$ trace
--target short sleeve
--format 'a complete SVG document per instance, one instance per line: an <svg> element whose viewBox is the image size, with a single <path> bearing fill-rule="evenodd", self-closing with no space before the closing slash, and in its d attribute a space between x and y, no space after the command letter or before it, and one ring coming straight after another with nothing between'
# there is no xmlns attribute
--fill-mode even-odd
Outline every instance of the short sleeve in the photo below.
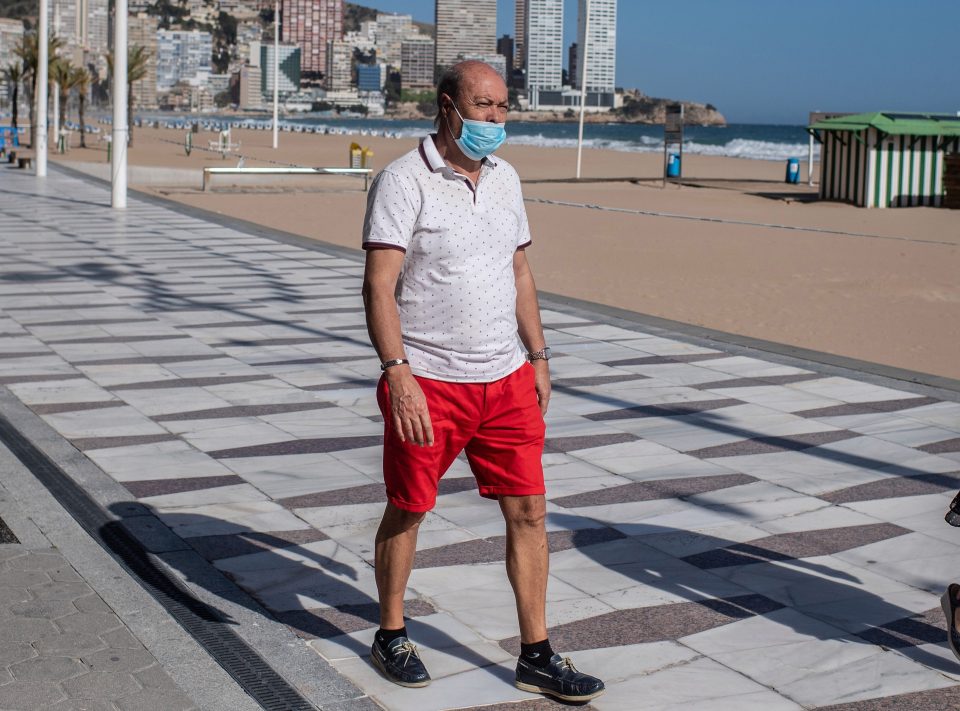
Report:
<svg viewBox="0 0 960 711"><path fill-rule="evenodd" d="M532 239L522 193L522 188L518 175L516 181L515 193L517 202L516 208L518 216L517 245L517 249L524 249L532 244Z"/></svg>
<svg viewBox="0 0 960 711"><path fill-rule="evenodd" d="M419 196L404 179L392 172L384 170L374 180L369 191L363 229L363 249L390 248L399 249L405 251L413 234L419 214Z"/></svg>

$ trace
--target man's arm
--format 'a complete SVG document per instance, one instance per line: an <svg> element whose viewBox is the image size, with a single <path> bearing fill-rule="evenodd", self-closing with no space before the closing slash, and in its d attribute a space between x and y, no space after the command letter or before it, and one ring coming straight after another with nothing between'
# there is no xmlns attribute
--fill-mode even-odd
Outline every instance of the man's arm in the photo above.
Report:
<svg viewBox="0 0 960 711"><path fill-rule="evenodd" d="M524 250L518 249L515 253L513 263L517 294L516 312L519 336L528 353L538 351L546 346L541 322L540 311L535 283ZM536 388L542 415L546 415L551 392L549 365L547 360L539 359L531 362L536 372Z"/></svg>
<svg viewBox="0 0 960 711"><path fill-rule="evenodd" d="M399 250L389 249L373 249L367 251L362 293L369 336L382 362L405 357L395 291L405 254ZM425 398L408 364L389 367L384 373L389 390L390 406L394 427L402 442L408 440L420 445L432 446L434 442L433 430Z"/></svg>

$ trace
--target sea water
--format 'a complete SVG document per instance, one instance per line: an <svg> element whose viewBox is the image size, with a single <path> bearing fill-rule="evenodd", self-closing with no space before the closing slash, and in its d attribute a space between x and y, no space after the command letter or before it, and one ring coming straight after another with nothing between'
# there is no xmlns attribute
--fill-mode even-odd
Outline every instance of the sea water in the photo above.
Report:
<svg viewBox="0 0 960 711"><path fill-rule="evenodd" d="M683 152L690 154L782 161L791 157L805 158L809 149L809 137L803 126L755 124L731 124L721 127L685 126ZM328 115L307 114L281 118L280 129L352 136L420 137L433 130L433 122L425 121L366 118L345 118ZM663 152L663 126L628 123L587 123L584 127L584 147L628 152ZM577 145L578 124L574 122L530 122L510 121L507 126L508 144L573 148ZM270 125L270 118L244 118L220 116L208 114L188 116L181 113L142 117L163 124L197 121L212 128L233 126L267 129ZM819 157L819 144L815 143L814 157Z"/></svg>

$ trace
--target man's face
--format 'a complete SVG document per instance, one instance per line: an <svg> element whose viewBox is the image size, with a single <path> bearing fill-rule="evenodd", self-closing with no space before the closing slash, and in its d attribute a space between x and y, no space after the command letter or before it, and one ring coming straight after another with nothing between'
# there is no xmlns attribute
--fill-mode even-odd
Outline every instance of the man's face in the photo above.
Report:
<svg viewBox="0 0 960 711"><path fill-rule="evenodd" d="M509 106L507 88L502 78L495 72L486 68L481 67L470 72L465 76L458 101L451 97L463 118L473 120L498 123L505 123ZM451 105L448 115L449 124L454 136L460 136L461 122Z"/></svg>

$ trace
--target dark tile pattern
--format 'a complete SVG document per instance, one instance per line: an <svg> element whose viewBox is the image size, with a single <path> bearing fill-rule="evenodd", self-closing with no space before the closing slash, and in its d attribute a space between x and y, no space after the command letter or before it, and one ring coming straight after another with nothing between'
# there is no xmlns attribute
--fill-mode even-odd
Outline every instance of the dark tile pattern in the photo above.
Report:
<svg viewBox="0 0 960 711"><path fill-rule="evenodd" d="M684 363L689 363L726 358L730 356L725 353L707 353L703 354L687 354L667 356L646 356L602 362L605 365L613 367L639 365L654 365Z"/></svg>
<svg viewBox="0 0 960 711"><path fill-rule="evenodd" d="M414 568L419 569L459 565L498 562L505 561L506 536L497 536L484 539L478 539L417 551ZM547 532L549 552L554 553L575 548L582 548L624 538L625 534L608 527Z"/></svg>
<svg viewBox="0 0 960 711"><path fill-rule="evenodd" d="M926 644L943 644L947 637L947 626L941 609L937 607L918 614L892 621L869 629L863 632L858 633L857 636L873 644L890 649L901 649Z"/></svg>
<svg viewBox="0 0 960 711"><path fill-rule="evenodd" d="M290 440L280 442L211 451L206 454L212 457L218 459L296 454L324 453L376 446L382 444L383 436L357 436L349 437L321 438Z"/></svg>
<svg viewBox="0 0 960 711"><path fill-rule="evenodd" d="M634 441L640 439L635 434L614 432L613 433L552 438L548 438L545 443L545 451L562 453Z"/></svg>
<svg viewBox="0 0 960 711"><path fill-rule="evenodd" d="M285 403L238 406L197 410L165 414L153 417L156 422L200 420L205 419L223 419L245 417L260 417L275 414L310 411L334 407L333 403L321 402L303 402L301 403Z"/></svg>
<svg viewBox="0 0 960 711"><path fill-rule="evenodd" d="M20 352L16 352L0 353L0 360L26 358L44 357L46 356L57 355L52 351L22 351Z"/></svg>
<svg viewBox="0 0 960 711"><path fill-rule="evenodd" d="M956 438L939 441L918 447L919 449L928 453L936 454L960 452L960 437Z"/></svg>
<svg viewBox="0 0 960 711"><path fill-rule="evenodd" d="M259 532L248 531L242 533L191 537L185 540L208 561L212 561L297 546L328 539L327 535L313 527L307 529L287 531Z"/></svg>
<svg viewBox="0 0 960 711"><path fill-rule="evenodd" d="M719 399L714 400L688 401L656 405L643 405L599 412L585 415L588 420L601 421L657 417L681 417L743 404L743 402L735 399Z"/></svg>
<svg viewBox="0 0 960 711"><path fill-rule="evenodd" d="M35 374L11 376L0 376L0 385L5 385L25 383L54 381L58 381L78 379L85 377L80 373L62 373L58 374Z"/></svg>
<svg viewBox="0 0 960 711"><path fill-rule="evenodd" d="M247 375L243 376L223 376L188 378L173 378L164 380L146 381L120 384L109 387L112 391L158 389L168 389L194 387L202 387L259 381L270 379L269 375Z"/></svg>
<svg viewBox="0 0 960 711"><path fill-rule="evenodd" d="M375 357L374 353L363 355L358 354L337 356L322 356L281 360L265 362L255 364L259 367L299 365L322 364L348 362L352 362L364 357Z"/></svg>
<svg viewBox="0 0 960 711"><path fill-rule="evenodd" d="M883 697L867 700L834 705L818 707L819 711L955 711L960 708L960 684L943 688Z"/></svg>
<svg viewBox="0 0 960 711"><path fill-rule="evenodd" d="M853 502L936 494L946 491L955 491L960 489L960 471L948 473L922 474L906 477L894 476L821 494L817 496L834 504L844 504Z"/></svg>
<svg viewBox="0 0 960 711"><path fill-rule="evenodd" d="M568 378L562 378L551 381L554 388L574 388L598 386L643 380L649 379L649 376L637 374L619 374L614 375Z"/></svg>
<svg viewBox="0 0 960 711"><path fill-rule="evenodd" d="M244 484L244 480L235 475L221 475L219 476L191 477L183 477L172 479L161 479L130 481L124 482L124 486L135 498L141 498L203 490L214 488Z"/></svg>
<svg viewBox="0 0 960 711"><path fill-rule="evenodd" d="M690 387L699 390L714 390L718 389L752 387L778 385L785 385L793 383L802 382L823 378L822 374L812 373L775 376L764 376L737 378L691 385Z"/></svg>
<svg viewBox="0 0 960 711"><path fill-rule="evenodd" d="M702 569L709 569L829 555L911 533L908 529L889 523L872 524L778 534L684 557L684 561Z"/></svg>
<svg viewBox="0 0 960 711"><path fill-rule="evenodd" d="M121 400L107 400L105 401L79 402L65 403L36 404L29 407L37 414L42 415L60 414L99 409L104 409L127 406L127 403Z"/></svg>
<svg viewBox="0 0 960 711"><path fill-rule="evenodd" d="M49 344L74 344L78 345L83 344L116 344L173 340L190 338L189 334L167 334L169 335L113 336L51 340L45 341Z"/></svg>
<svg viewBox="0 0 960 711"><path fill-rule="evenodd" d="M363 630L379 627L379 603L343 604L336 607L280 612L275 615L279 620L293 629L303 639L330 638ZM407 619L435 614L436 610L429 602L421 599L405 600L404 614Z"/></svg>
<svg viewBox="0 0 960 711"><path fill-rule="evenodd" d="M73 365L80 366L129 365L178 363L224 359L229 357L221 353L212 354L179 355L161 356L142 356L86 360L76 361Z"/></svg>
<svg viewBox="0 0 960 711"><path fill-rule="evenodd" d="M773 453L787 451L801 451L815 447L861 436L857 433L846 430L832 430L828 431L791 435L759 437L690 451L686 453L697 458L705 459Z"/></svg>
<svg viewBox="0 0 960 711"><path fill-rule="evenodd" d="M312 508L373 503L386 503L387 499L384 484L370 484L297 496L278 500L280 504L289 509ZM477 489L476 480L472 477L445 477L439 481L438 495L444 495Z"/></svg>
<svg viewBox="0 0 960 711"><path fill-rule="evenodd" d="M785 606L761 595L752 594L740 596L676 603L616 611L553 627L548 630L551 645L566 652L673 640L724 625L734 621L771 613ZM501 647L512 654L519 654L520 637L514 637L500 642Z"/></svg>
<svg viewBox="0 0 960 711"><path fill-rule="evenodd" d="M757 482L754 477L743 474L731 474L634 482L620 486L610 487L551 499L551 503L567 508L573 508L675 498L682 498Z"/></svg>
<svg viewBox="0 0 960 711"><path fill-rule="evenodd" d="M93 437L72 439L71 443L78 449L82 451L121 447L179 440L177 436L170 434L156 434L152 435L138 435L107 437Z"/></svg>
<svg viewBox="0 0 960 711"><path fill-rule="evenodd" d="M870 402L843 404L797 412L796 415L811 418L820 418L840 416L895 412L937 403L939 400L929 397L910 398Z"/></svg>

